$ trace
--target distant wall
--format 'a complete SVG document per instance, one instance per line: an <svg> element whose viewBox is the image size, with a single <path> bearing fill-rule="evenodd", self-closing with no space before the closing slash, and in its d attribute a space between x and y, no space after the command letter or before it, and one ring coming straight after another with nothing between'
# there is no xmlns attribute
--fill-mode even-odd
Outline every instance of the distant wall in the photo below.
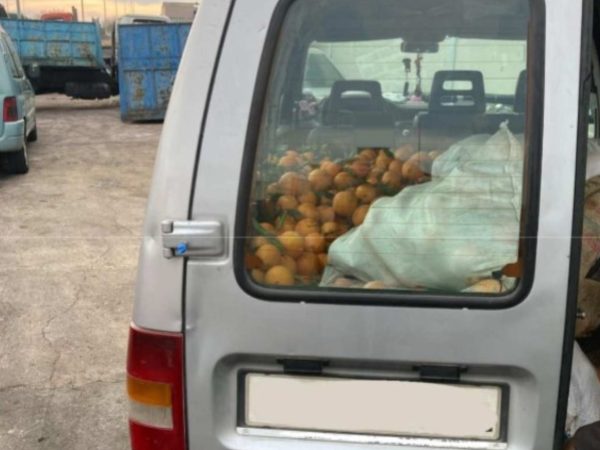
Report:
<svg viewBox="0 0 600 450"><path fill-rule="evenodd" d="M193 21L198 3L170 2L163 2L161 10L161 14L169 17L172 21L177 22L191 22Z"/></svg>

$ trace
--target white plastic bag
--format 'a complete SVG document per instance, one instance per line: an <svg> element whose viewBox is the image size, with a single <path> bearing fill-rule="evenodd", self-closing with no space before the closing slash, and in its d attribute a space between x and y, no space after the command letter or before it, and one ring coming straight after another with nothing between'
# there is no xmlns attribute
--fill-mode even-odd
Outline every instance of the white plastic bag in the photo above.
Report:
<svg viewBox="0 0 600 450"><path fill-rule="evenodd" d="M365 282L379 280L391 287L403 288L426 288L459 291L469 287L476 279L489 277L507 264L517 261L522 192L523 152L522 146L504 124L496 134L472 136L454 145L433 163L431 182L406 188L394 197L381 198L372 205L363 224L337 239L329 249L329 264L324 273L321 284L327 286L340 276L349 276Z"/></svg>
<svg viewBox="0 0 600 450"><path fill-rule="evenodd" d="M566 432L568 436L573 436L578 429L584 426L600 420L600 386L595 369L582 351L578 344L575 343L573 358L567 413Z"/></svg>

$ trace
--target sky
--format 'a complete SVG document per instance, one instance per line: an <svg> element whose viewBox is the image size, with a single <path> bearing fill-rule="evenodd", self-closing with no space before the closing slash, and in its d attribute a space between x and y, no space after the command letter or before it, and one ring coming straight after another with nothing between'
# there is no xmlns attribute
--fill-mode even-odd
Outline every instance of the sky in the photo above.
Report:
<svg viewBox="0 0 600 450"><path fill-rule="evenodd" d="M45 12L56 11L70 11L72 5L81 10L81 2L83 1L84 7L85 19L88 20L94 17L103 19L104 15L104 2L106 6L108 19L114 18L116 11L120 15L132 13L145 14L159 14L162 1L163 0L20 0L22 12L27 16L31 18L39 18L39 15ZM8 12L16 12L16 6L17 0L0 0L0 3L4 5ZM198 0L176 0L181 1L194 2Z"/></svg>

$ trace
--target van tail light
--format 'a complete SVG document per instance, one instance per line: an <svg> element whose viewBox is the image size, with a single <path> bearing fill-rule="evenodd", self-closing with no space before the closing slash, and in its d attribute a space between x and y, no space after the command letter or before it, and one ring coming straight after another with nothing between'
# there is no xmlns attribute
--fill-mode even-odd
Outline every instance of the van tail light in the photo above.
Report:
<svg viewBox="0 0 600 450"><path fill-rule="evenodd" d="M129 402L129 424L132 450L185 450L183 346L183 335L179 333L158 332L140 329L132 325L130 329L127 368L127 387Z"/></svg>
<svg viewBox="0 0 600 450"><path fill-rule="evenodd" d="M4 122L14 122L18 120L18 114L17 101L16 97L5 97L3 105L3 118Z"/></svg>

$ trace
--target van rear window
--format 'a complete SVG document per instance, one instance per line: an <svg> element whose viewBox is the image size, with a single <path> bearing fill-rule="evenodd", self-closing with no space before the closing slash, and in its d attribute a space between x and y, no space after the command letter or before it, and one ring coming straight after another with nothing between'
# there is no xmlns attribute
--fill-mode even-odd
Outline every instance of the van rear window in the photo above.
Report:
<svg viewBox="0 0 600 450"><path fill-rule="evenodd" d="M532 24L530 0L425 0L373 0L368 2L343 0L295 0L288 9L280 29L264 98L257 142L252 143L254 163L247 197L244 254L245 273L253 286L310 292L385 293L503 296L516 289L523 277L526 247L522 238L526 225L527 176L532 150L528 116L535 108L527 108L527 87L532 81L531 64L538 64L536 48L528 39Z"/></svg>

